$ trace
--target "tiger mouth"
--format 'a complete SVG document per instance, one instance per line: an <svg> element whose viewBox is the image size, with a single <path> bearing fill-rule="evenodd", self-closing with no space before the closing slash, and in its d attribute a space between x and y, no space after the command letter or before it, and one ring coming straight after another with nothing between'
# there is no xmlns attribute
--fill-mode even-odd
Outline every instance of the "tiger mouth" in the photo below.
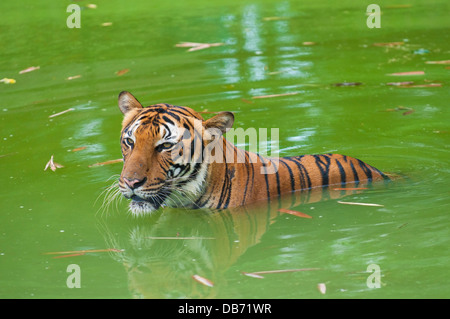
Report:
<svg viewBox="0 0 450 319"><path fill-rule="evenodd" d="M142 211L151 211L159 209L170 193L166 191L162 191L157 194L158 195L149 196L148 198L144 198L134 194L130 197L131 200L130 207L135 208Z"/></svg>

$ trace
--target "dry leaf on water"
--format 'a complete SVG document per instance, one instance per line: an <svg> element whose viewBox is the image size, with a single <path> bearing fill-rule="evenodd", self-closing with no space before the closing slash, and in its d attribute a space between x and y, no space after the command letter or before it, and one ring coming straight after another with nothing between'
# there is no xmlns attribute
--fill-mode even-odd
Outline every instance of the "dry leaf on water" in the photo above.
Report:
<svg viewBox="0 0 450 319"><path fill-rule="evenodd" d="M427 61L424 63L429 64L450 64L450 60L443 60L439 61Z"/></svg>
<svg viewBox="0 0 450 319"><path fill-rule="evenodd" d="M388 42L384 43L374 43L373 46L386 47L392 47L399 46L404 44L404 42Z"/></svg>
<svg viewBox="0 0 450 319"><path fill-rule="evenodd" d="M426 73L423 71L411 71L407 72L400 72L387 74L387 75L394 76L402 76L419 75L423 75Z"/></svg>
<svg viewBox="0 0 450 319"><path fill-rule="evenodd" d="M215 239L217 238L211 237L178 237L180 236L174 237L163 237L152 236L148 237L143 237L147 239L166 240L192 240Z"/></svg>
<svg viewBox="0 0 450 319"><path fill-rule="evenodd" d="M393 86L402 86L411 85L415 83L412 81L403 81L401 82L392 82L386 83L386 85Z"/></svg>
<svg viewBox="0 0 450 319"><path fill-rule="evenodd" d="M343 187L345 188L333 188L333 190L341 191L348 190L353 191L362 190L366 190L369 188L353 188L349 187L347 188Z"/></svg>
<svg viewBox="0 0 450 319"><path fill-rule="evenodd" d="M358 86L364 84L360 82L343 82L341 83L336 83L332 85L340 87L342 86L344 87L353 86Z"/></svg>
<svg viewBox="0 0 450 319"><path fill-rule="evenodd" d="M407 115L412 113L416 111L415 110L411 108L402 106L399 106L393 109L386 109L387 112L390 112L405 111L401 114L403 115Z"/></svg>
<svg viewBox="0 0 450 319"><path fill-rule="evenodd" d="M260 99L267 98L280 97L285 96L296 95L300 93L298 92L292 92L290 93L277 94L267 95L257 96L253 96L252 99Z"/></svg>
<svg viewBox="0 0 450 319"><path fill-rule="evenodd" d="M40 69L40 66L32 66L28 68L23 70L19 71L19 74L22 74L34 71Z"/></svg>
<svg viewBox="0 0 450 319"><path fill-rule="evenodd" d="M76 152L86 149L86 146L81 146L83 147L79 147L71 150L71 152Z"/></svg>
<svg viewBox="0 0 450 319"><path fill-rule="evenodd" d="M262 275L267 274L271 274L286 273L295 272L312 271L321 269L319 268L302 268L300 269L290 269L270 270L265 271L249 272L242 272L242 274L250 277L255 278L261 279L264 278Z"/></svg>
<svg viewBox="0 0 450 319"><path fill-rule="evenodd" d="M61 112L50 115L49 118L53 118L66 113L72 111L76 110L73 108L69 108L69 109L62 111Z"/></svg>
<svg viewBox="0 0 450 319"><path fill-rule="evenodd" d="M304 213L292 210L284 209L278 209L279 212L284 213L290 214L293 215L304 218L308 218L310 219L313 217Z"/></svg>
<svg viewBox="0 0 450 319"><path fill-rule="evenodd" d="M52 171L56 171L57 168L61 168L64 167L64 166L58 163L54 162L53 158L53 154L50 159L47 163L44 169L44 171L48 169L49 167Z"/></svg>
<svg viewBox="0 0 450 319"><path fill-rule="evenodd" d="M72 80L83 77L80 75L73 75L75 76L71 76L67 77L67 80Z"/></svg>
<svg viewBox="0 0 450 319"><path fill-rule="evenodd" d="M337 201L337 203L351 205L367 206L384 207L384 205L371 203L367 203L353 202L349 202Z"/></svg>
<svg viewBox="0 0 450 319"><path fill-rule="evenodd" d="M182 42L175 45L177 47L187 47L191 48L186 51L189 52L205 49L207 48L221 46L225 44L223 43L205 43L187 42Z"/></svg>
<svg viewBox="0 0 450 319"><path fill-rule="evenodd" d="M195 274L195 275L192 276L193 279L201 284L209 287L213 287L214 285L214 283L208 279Z"/></svg>
<svg viewBox="0 0 450 319"><path fill-rule="evenodd" d="M128 69L123 69L116 72L116 75L119 76L120 76L129 72L131 70L127 68Z"/></svg>
<svg viewBox="0 0 450 319"><path fill-rule="evenodd" d="M17 82L15 81L17 80L8 78L4 78L0 80L0 82L2 82L6 84L13 84Z"/></svg>
<svg viewBox="0 0 450 319"><path fill-rule="evenodd" d="M51 252L43 253L46 255L59 255L61 256L56 256L51 258L63 258L83 255L87 253L91 253L108 252L123 252L123 250L114 248L109 248L107 249L93 249L87 250L71 251Z"/></svg>
<svg viewBox="0 0 450 319"><path fill-rule="evenodd" d="M399 86L405 88L416 88L433 87L442 87L442 83L430 83L426 84L410 85Z"/></svg>
<svg viewBox="0 0 450 319"><path fill-rule="evenodd" d="M325 283L319 283L317 286L318 289L321 294L325 294L326 292L326 287Z"/></svg>
<svg viewBox="0 0 450 319"><path fill-rule="evenodd" d="M89 165L88 167L94 167L106 165L113 164L121 162L123 162L123 159L114 159L116 160L111 160L103 162L101 162Z"/></svg>
<svg viewBox="0 0 450 319"><path fill-rule="evenodd" d="M260 275L253 273L242 272L243 275L254 278L263 279L264 277Z"/></svg>

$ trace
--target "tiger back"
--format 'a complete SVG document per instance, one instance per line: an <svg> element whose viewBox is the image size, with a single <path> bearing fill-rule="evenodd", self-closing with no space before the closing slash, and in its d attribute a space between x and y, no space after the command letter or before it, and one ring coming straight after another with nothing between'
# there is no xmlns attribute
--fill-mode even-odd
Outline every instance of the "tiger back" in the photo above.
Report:
<svg viewBox="0 0 450 319"><path fill-rule="evenodd" d="M159 104L143 107L133 95L125 91L119 94L119 107L124 115L122 124L121 141L124 164L119 180L119 189L126 198L131 199L130 210L135 215L149 213L163 206L193 208L227 209L259 202L275 200L284 194L336 185L341 186L350 184L356 187L377 181L390 179L384 173L358 159L338 154L305 155L290 157L270 158L240 149L228 141L223 134L233 126L234 116L231 112L222 112L205 121L199 113L190 108L165 104Z"/></svg>

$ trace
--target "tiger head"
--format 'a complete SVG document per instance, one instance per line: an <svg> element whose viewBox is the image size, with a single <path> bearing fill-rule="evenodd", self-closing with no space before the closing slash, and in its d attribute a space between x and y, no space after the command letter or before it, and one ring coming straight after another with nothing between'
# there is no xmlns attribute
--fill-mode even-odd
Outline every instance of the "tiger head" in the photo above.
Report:
<svg viewBox="0 0 450 319"><path fill-rule="evenodd" d="M164 205L190 207L200 195L204 187L208 171L208 163L203 156L203 149L213 141L218 141L223 133L233 125L234 117L231 112L222 112L205 121L200 114L190 108L165 104L159 104L143 107L135 97L127 91L119 93L119 107L124 116L122 124L121 141L122 154L124 162L122 171L119 180L119 188L124 197L131 199L130 206L131 212L136 215L149 213Z"/></svg>

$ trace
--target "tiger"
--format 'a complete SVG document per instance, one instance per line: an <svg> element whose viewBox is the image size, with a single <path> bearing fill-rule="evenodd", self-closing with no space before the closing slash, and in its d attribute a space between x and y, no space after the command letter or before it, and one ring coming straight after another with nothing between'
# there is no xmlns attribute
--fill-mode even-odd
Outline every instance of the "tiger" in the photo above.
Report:
<svg viewBox="0 0 450 319"><path fill-rule="evenodd" d="M200 113L189 107L161 103L144 107L130 92L122 91L118 98L119 109L123 114L122 127L120 139L123 159L123 166L118 183L121 194L130 201L129 208L133 215L143 215L151 213L161 207L175 207L191 209L202 208L216 210L235 208L255 203L270 202L285 194L337 185L342 187L348 184L356 187L378 181L389 181L388 175L361 160L341 154L323 154L273 158L238 148L223 135L232 128L234 121L234 114L223 110L205 121Z"/></svg>

